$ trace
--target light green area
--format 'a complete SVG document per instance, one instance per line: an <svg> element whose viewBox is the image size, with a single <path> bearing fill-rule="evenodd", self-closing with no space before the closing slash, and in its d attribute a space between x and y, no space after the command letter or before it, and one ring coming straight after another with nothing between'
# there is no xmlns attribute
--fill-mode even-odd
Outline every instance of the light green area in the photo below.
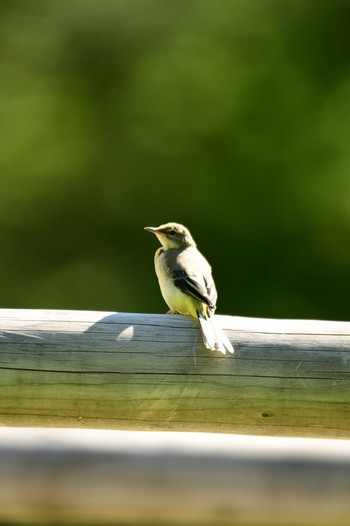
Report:
<svg viewBox="0 0 350 526"><path fill-rule="evenodd" d="M252 377L242 378L233 374L228 378L212 375L209 379L199 373L194 379L189 370L189 375L177 376L175 381L171 375L155 375L150 378L144 375L126 374L122 375L106 374L60 374L27 372L1 374L0 423L7 426L80 427L118 429L199 430L207 432L222 432L314 437L350 437L349 398L349 381L335 383L328 380L310 380Z"/></svg>

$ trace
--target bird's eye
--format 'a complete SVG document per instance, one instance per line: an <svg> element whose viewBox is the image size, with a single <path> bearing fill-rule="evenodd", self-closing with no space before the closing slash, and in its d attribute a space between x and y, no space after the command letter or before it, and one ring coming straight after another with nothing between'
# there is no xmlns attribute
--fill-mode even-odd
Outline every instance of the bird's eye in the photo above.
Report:
<svg viewBox="0 0 350 526"><path fill-rule="evenodd" d="M172 237L175 236L176 232L175 230L171 230L167 233Z"/></svg>

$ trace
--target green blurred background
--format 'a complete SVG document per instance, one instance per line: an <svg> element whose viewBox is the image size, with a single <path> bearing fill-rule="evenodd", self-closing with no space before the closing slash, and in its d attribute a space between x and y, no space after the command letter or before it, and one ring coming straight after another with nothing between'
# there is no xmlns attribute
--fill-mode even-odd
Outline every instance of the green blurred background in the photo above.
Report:
<svg viewBox="0 0 350 526"><path fill-rule="evenodd" d="M350 227L350 1L333 0L2 0L0 4L0 128L0 175L1 307L84 309L141 312L165 312L153 268L153 256L158 241L142 229L172 220L186 224L213 267L219 295L218 312L243 316L348 319L350 252L348 243Z"/></svg>

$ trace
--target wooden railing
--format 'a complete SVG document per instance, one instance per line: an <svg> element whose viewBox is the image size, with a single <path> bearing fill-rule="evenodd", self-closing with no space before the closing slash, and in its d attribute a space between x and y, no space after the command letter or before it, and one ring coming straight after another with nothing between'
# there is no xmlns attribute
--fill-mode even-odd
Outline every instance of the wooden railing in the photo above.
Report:
<svg viewBox="0 0 350 526"><path fill-rule="evenodd" d="M350 438L350 322L336 322L268 320L217 316L218 320L229 336L235 348L235 355L225 356L203 349L197 325L192 319L182 316L66 311L0 310L0 419L4 426L41 426L220 432L248 434L315 437Z"/></svg>
<svg viewBox="0 0 350 526"><path fill-rule="evenodd" d="M198 328L194 320L180 316L68 311L0 310L0 422L4 428L0 430L0 522L83 524L201 524L346 526L350 516L350 441L318 439L350 438L350 322L271 320L218 316L218 321L236 348L234 355L225 356L203 349ZM65 427L77 429L23 429L29 427ZM167 433L163 431L187 431L183 433Z"/></svg>

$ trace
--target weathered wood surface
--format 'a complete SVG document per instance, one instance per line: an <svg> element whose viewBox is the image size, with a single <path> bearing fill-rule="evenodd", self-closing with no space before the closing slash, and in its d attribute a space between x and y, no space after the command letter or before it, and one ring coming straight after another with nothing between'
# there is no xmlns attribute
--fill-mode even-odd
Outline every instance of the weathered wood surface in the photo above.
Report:
<svg viewBox="0 0 350 526"><path fill-rule="evenodd" d="M17 426L42 426L156 430L177 430L318 437L350 437L350 322L341 322L269 320L219 316L218 320L229 336L236 350L233 356L224 356L203 349L198 328L194 321L184 316L68 311L0 310L0 425Z"/></svg>
<svg viewBox="0 0 350 526"><path fill-rule="evenodd" d="M296 526L348 526L350 514L350 441L241 436L199 433L172 433L52 429L3 429L0 433L0 523L41 524L57 524L176 525Z"/></svg>

